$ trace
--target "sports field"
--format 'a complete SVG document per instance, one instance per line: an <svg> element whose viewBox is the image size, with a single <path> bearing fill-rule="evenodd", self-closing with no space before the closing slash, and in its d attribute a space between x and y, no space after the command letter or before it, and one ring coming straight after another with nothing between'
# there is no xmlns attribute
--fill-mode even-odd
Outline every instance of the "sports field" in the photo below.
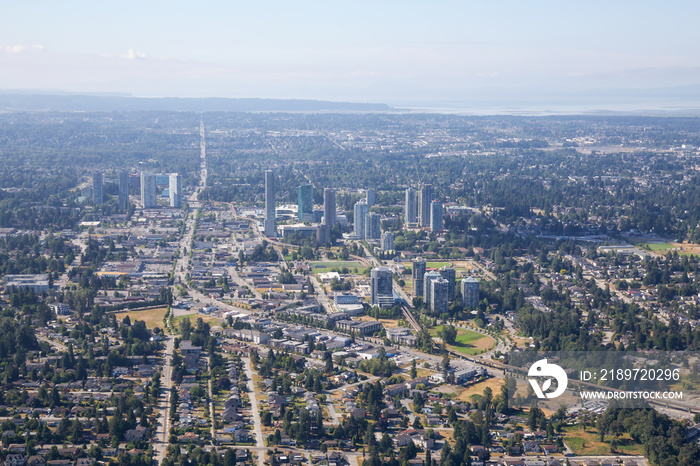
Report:
<svg viewBox="0 0 700 466"><path fill-rule="evenodd" d="M469 355L475 355L480 354L492 348L497 342L491 337L470 330L462 329L458 329L455 345L447 345L447 347L464 354ZM436 327L430 331L430 334L437 337L440 327Z"/></svg>
<svg viewBox="0 0 700 466"><path fill-rule="evenodd" d="M354 268L358 268L358 271L365 268L362 264L356 261L315 261L309 263L312 269L313 273L324 273L329 271L334 268L341 269L344 267L348 268L351 272Z"/></svg>
<svg viewBox="0 0 700 466"><path fill-rule="evenodd" d="M676 252L680 255L700 255L700 245L692 243L662 242L642 242L634 244L639 248L650 251L659 255L666 255L669 251Z"/></svg>

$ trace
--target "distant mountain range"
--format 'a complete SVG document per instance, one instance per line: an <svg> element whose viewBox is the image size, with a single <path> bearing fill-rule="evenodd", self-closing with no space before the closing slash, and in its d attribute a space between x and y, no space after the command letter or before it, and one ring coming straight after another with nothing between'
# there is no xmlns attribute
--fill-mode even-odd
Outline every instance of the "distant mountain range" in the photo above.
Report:
<svg viewBox="0 0 700 466"><path fill-rule="evenodd" d="M6 112L27 111L31 112L38 111L92 112L107 111L162 111L227 112L383 112L393 110L390 106L383 104L320 101L316 100L239 98L145 98L121 95L90 95L54 93L34 93L5 91L0 93L0 111Z"/></svg>

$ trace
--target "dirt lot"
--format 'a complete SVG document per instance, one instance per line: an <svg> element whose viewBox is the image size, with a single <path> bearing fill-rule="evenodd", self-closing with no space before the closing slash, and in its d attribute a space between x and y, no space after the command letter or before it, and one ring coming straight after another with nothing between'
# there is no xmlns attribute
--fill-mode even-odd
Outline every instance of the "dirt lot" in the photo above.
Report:
<svg viewBox="0 0 700 466"><path fill-rule="evenodd" d="M504 379L500 378L490 378L486 380L473 385L466 388L458 395L457 399L461 401L474 401L470 398L474 395L483 395L484 390L488 387L490 387L495 397L500 394L501 387L504 383Z"/></svg>
<svg viewBox="0 0 700 466"><path fill-rule="evenodd" d="M393 328L398 327L398 320L392 319L379 319L379 320L385 328ZM363 316L358 318L362 321L364 322L371 321L375 321L377 320L373 317L369 316Z"/></svg>

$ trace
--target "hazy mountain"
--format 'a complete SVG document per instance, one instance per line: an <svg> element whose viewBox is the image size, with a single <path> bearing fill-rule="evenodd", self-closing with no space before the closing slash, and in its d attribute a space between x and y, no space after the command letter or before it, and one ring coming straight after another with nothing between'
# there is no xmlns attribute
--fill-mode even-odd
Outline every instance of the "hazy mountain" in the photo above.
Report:
<svg viewBox="0 0 700 466"><path fill-rule="evenodd" d="M237 98L143 98L120 95L73 95L61 93L48 93L36 94L21 92L6 91L0 94L0 111L146 111L194 111L198 112L225 111L260 112L371 112L392 110L387 104L357 103L291 99L287 100L277 99Z"/></svg>

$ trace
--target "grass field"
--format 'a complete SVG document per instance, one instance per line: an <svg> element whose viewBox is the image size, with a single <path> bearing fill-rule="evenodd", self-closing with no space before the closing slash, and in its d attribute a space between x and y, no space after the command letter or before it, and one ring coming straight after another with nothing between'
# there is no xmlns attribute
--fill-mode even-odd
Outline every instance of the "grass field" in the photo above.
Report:
<svg viewBox="0 0 700 466"><path fill-rule="evenodd" d="M206 322L221 323L217 318L205 315L198 314L197 312L193 314L183 315L172 318L173 325L178 325L180 321L186 318L189 318L192 324L195 324L198 318L202 318Z"/></svg>
<svg viewBox="0 0 700 466"><path fill-rule="evenodd" d="M564 427L564 441L576 455L584 456L607 455L611 455L610 444L612 436L607 436L604 442L599 442L599 436L596 430L589 427L584 433L582 426L577 425ZM644 455L644 449L642 445L634 442L628 434L624 434L618 440L618 445L615 450L617 454Z"/></svg>
<svg viewBox="0 0 700 466"><path fill-rule="evenodd" d="M501 378L490 378L465 388L456 398L461 401L473 402L472 396L477 395L481 396L487 387L491 388L493 394L496 396L500 394L501 388L505 380Z"/></svg>
<svg viewBox="0 0 700 466"><path fill-rule="evenodd" d="M131 322L138 320L144 321L148 328L156 328L154 327L164 328L163 318L165 315L167 310L166 306L161 308L151 309L140 311L132 311L116 313L115 316L118 321L121 321L128 315Z"/></svg>
<svg viewBox="0 0 700 466"><path fill-rule="evenodd" d="M440 268L444 266L449 266L450 264L450 262L426 262L426 267L429 268Z"/></svg>
<svg viewBox="0 0 700 466"><path fill-rule="evenodd" d="M458 271L463 270L466 272L477 268L475 266L472 262L468 261L455 261L454 263L453 261L453 265L457 270Z"/></svg>
<svg viewBox="0 0 700 466"><path fill-rule="evenodd" d="M664 252L670 249L674 248L674 245L670 243L659 243L653 242L651 243L642 243L638 245L644 247L645 246L650 250L656 252Z"/></svg>
<svg viewBox="0 0 700 466"><path fill-rule="evenodd" d="M661 242L660 242L642 242L634 244L639 248L650 251L659 255L664 255L670 251L674 251L681 255L700 255L700 245L692 243Z"/></svg>
<svg viewBox="0 0 700 466"><path fill-rule="evenodd" d="M312 262L309 263L314 273L322 273L330 271L330 269L335 268L341 269L342 267L346 267L352 271L354 268L358 268L358 272L365 267L357 261L330 261L326 262L320 261Z"/></svg>
<svg viewBox="0 0 700 466"><path fill-rule="evenodd" d="M458 329L455 345L446 345L450 348L467 355L477 355L491 348L495 345L496 341L492 338L470 330L462 329ZM431 330L431 335L436 336L440 328L439 326Z"/></svg>
<svg viewBox="0 0 700 466"><path fill-rule="evenodd" d="M428 370L428 369L417 367L416 371L418 379L419 378L424 377L428 377L431 375L435 374L435 371ZM411 365L409 364L407 368L408 371L410 371Z"/></svg>

